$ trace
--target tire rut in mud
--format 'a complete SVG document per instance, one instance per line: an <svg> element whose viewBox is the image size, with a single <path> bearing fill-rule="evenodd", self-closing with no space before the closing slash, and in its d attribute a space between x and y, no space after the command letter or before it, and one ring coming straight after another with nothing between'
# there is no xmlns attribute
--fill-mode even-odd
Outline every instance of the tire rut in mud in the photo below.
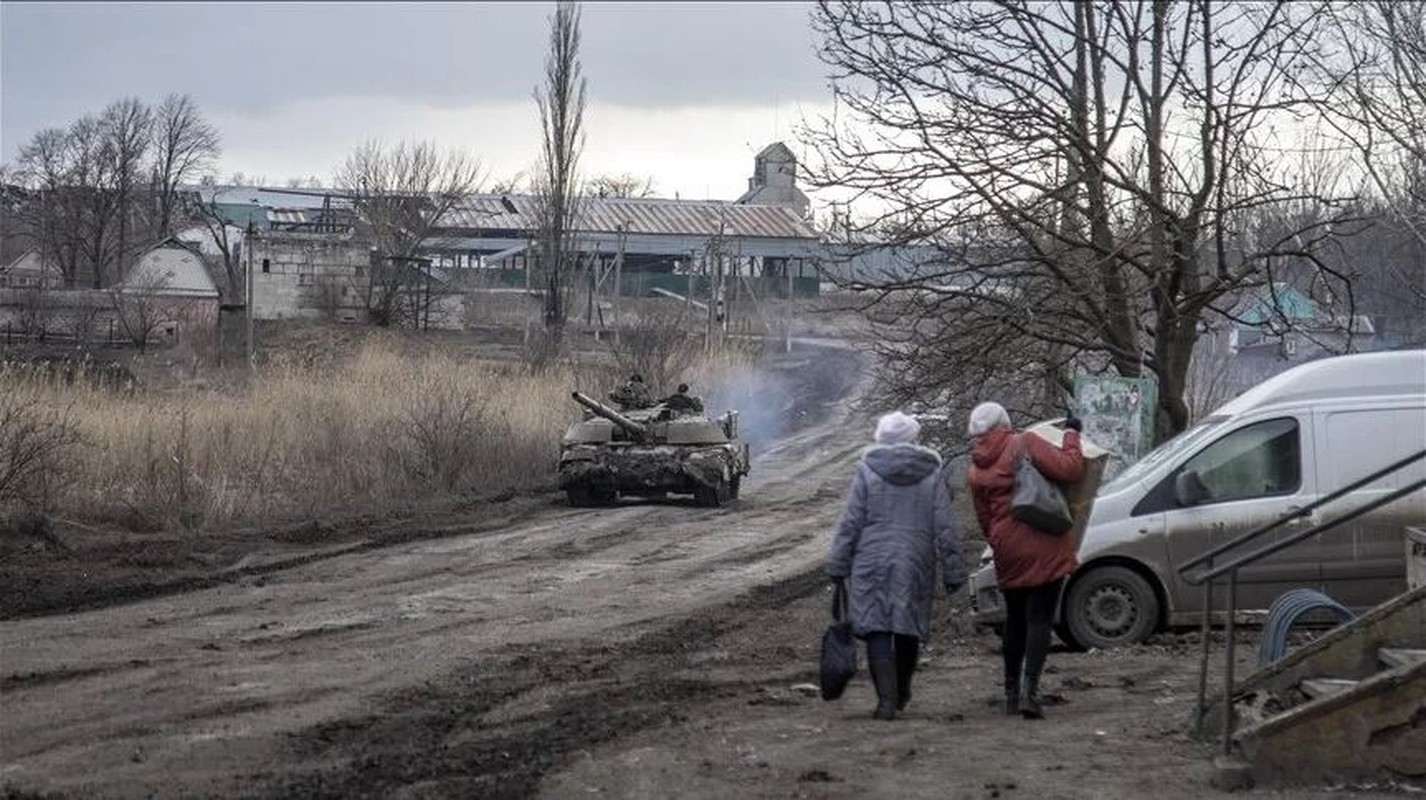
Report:
<svg viewBox="0 0 1426 800"><path fill-rule="evenodd" d="M818 592L826 580L817 569L748 592L722 605L685 617L625 643L509 647L487 660L421 688L387 696L377 713L323 724L292 734L289 744L292 767L287 773L252 776L261 797L336 798L390 796L394 793L437 796L526 797L535 793L544 775L560 767L579 752L650 727L681 722L698 705L744 692L756 678L710 682L677 675L720 639L731 636L751 651L763 647L759 637L736 635L762 614ZM527 713L511 708L528 705Z"/></svg>

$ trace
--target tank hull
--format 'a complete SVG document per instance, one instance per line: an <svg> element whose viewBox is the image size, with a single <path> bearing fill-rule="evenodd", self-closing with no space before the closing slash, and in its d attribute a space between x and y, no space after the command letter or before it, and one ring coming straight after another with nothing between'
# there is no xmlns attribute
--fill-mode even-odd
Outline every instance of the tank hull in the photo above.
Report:
<svg viewBox="0 0 1426 800"><path fill-rule="evenodd" d="M671 494L690 494L716 505L736 494L740 478L748 471L746 449L731 444L707 447L639 446L616 448L585 446L566 447L561 457L559 469L559 488L571 493L571 499L584 495L593 503L612 501L617 495L656 496Z"/></svg>

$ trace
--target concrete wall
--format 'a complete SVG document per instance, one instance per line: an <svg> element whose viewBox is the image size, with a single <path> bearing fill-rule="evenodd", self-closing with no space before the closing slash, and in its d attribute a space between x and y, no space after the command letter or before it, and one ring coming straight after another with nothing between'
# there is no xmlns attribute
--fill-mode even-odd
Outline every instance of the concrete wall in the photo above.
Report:
<svg viewBox="0 0 1426 800"><path fill-rule="evenodd" d="M254 236L250 242L254 315L255 319L312 318L330 317L355 319L364 316L363 290L368 279L370 252L366 245L348 235L282 233Z"/></svg>
<svg viewBox="0 0 1426 800"><path fill-rule="evenodd" d="M42 341L64 341L77 347L126 346L129 342L112 293L103 291L71 290L38 292L0 289L0 343L11 346ZM147 316L160 322L149 336L150 344L159 347L182 344L198 355L212 355L217 341L219 305L217 297L147 296L133 301L146 303L151 312Z"/></svg>

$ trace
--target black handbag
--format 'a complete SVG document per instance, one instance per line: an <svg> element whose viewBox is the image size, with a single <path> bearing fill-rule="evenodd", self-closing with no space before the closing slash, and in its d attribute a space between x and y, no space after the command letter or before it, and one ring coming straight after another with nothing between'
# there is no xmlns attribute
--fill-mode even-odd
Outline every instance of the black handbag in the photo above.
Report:
<svg viewBox="0 0 1426 800"><path fill-rule="evenodd" d="M829 701L838 699L856 672L857 665L856 646L848 610L849 604L845 579L836 582L832 603L832 622L823 635L820 663L820 685L822 699Z"/></svg>
<svg viewBox="0 0 1426 800"><path fill-rule="evenodd" d="M1021 440L1018 454L1014 462L1014 484L1011 507L1011 515L1040 531L1061 536L1073 527L1073 519L1063 493L1056 484L1044 477L1031 461L1026 444Z"/></svg>

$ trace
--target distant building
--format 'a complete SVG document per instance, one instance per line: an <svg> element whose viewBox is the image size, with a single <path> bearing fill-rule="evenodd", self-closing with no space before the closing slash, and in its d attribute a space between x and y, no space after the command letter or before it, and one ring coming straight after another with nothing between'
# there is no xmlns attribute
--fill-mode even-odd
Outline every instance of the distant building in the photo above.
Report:
<svg viewBox="0 0 1426 800"><path fill-rule="evenodd" d="M19 289L58 289L64 286L62 271L55 265L48 262L34 249L28 249L9 264L0 266L0 288Z"/></svg>
<svg viewBox="0 0 1426 800"><path fill-rule="evenodd" d="M597 273L611 287L616 264L624 294L642 295L657 291L708 293L709 277L719 271L754 293L817 293L819 268L825 256L817 234L806 218L807 198L796 186L796 158L779 142L759 152L748 192L736 202L648 198L584 197L575 216L573 238L581 271ZM261 319L328 316L349 321L363 320L374 269L380 269L352 198L339 190L230 187L195 187L192 191L233 225L252 230L240 266L252 269L254 317ZM467 198L440 218L420 253L420 291L443 295L442 306L450 308L452 295L480 287L541 288L528 274L536 264L537 197L512 194L478 194Z"/></svg>
<svg viewBox="0 0 1426 800"><path fill-rule="evenodd" d="M195 336L210 337L216 331L219 311L219 292L207 262L197 248L172 237L141 251L129 273L115 290L121 307L126 298L135 298L149 305L161 319L157 330L165 337Z"/></svg>
<svg viewBox="0 0 1426 800"><path fill-rule="evenodd" d="M1332 355L1375 350L1378 346L1375 328L1369 316L1359 314L1349 318L1326 311L1306 293L1284 282L1277 282L1240 296L1227 318L1207 323L1195 349L1199 382L1214 382L1218 387L1216 400L1224 400L1298 364Z"/></svg>
<svg viewBox="0 0 1426 800"><path fill-rule="evenodd" d="M365 321L365 297L372 260L371 248L351 231L331 233L271 230L248 238L249 251L243 258L243 269L251 268L253 280L253 312L256 319L325 318L349 322Z"/></svg>

